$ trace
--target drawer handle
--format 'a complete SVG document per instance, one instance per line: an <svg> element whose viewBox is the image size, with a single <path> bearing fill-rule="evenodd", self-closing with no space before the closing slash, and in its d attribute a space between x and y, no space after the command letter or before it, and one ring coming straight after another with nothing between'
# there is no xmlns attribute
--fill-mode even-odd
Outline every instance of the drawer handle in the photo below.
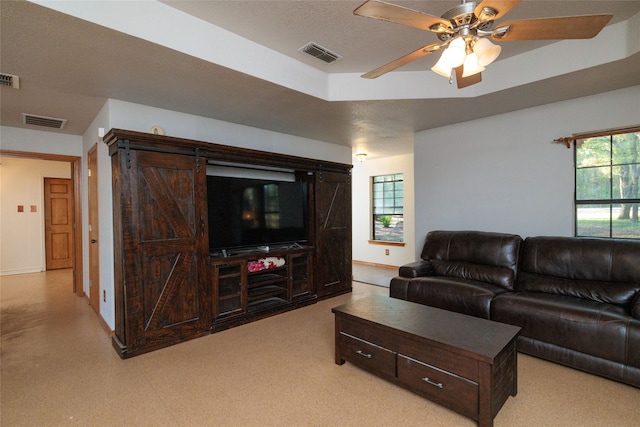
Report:
<svg viewBox="0 0 640 427"><path fill-rule="evenodd" d="M422 377L422 382L423 381L438 388L443 389L443 384L441 383L436 383L432 381L427 377L423 378Z"/></svg>
<svg viewBox="0 0 640 427"><path fill-rule="evenodd" d="M372 354L366 353L360 350L357 350L356 352L357 354L362 356L368 359L370 359L372 358Z"/></svg>

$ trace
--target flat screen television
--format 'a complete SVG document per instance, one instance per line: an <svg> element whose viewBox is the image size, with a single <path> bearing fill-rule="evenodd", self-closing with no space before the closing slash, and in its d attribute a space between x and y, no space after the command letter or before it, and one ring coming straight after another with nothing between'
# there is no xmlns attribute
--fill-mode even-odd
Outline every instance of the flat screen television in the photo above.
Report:
<svg viewBox="0 0 640 427"><path fill-rule="evenodd" d="M209 235L209 246L211 254L230 254L266 246L271 248L306 243L307 239L307 185L303 182L288 182L276 180L207 175Z"/></svg>

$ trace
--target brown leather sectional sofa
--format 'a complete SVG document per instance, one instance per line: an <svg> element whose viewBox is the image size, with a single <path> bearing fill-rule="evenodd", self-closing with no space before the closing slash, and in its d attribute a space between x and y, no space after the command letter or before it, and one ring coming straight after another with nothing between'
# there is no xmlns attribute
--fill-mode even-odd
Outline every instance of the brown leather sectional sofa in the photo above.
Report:
<svg viewBox="0 0 640 427"><path fill-rule="evenodd" d="M635 386L640 388L640 241L559 237L529 237L524 240L518 235L473 231L431 231L427 236L419 261L399 267L399 276L391 279L390 296L522 327L517 344L518 351Z"/></svg>

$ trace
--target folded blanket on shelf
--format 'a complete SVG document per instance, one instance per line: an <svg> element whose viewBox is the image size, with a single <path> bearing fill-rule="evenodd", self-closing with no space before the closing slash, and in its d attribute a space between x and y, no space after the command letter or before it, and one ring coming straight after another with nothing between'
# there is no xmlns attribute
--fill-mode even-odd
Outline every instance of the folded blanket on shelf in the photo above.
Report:
<svg viewBox="0 0 640 427"><path fill-rule="evenodd" d="M268 257L262 258L257 260L248 262L248 272L255 272L263 270L268 269L284 266L285 264L285 259L282 257Z"/></svg>

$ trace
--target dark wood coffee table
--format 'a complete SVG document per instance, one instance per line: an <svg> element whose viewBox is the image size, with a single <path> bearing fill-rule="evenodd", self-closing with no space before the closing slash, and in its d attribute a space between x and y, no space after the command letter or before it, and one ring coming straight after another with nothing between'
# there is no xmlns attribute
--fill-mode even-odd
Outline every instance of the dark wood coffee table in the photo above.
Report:
<svg viewBox="0 0 640 427"><path fill-rule="evenodd" d="M517 367L516 338L521 328L513 326L375 294L332 309L335 314L335 362L341 366L346 361L386 379L477 421L480 427L492 426L494 418L509 396L517 395Z"/></svg>

